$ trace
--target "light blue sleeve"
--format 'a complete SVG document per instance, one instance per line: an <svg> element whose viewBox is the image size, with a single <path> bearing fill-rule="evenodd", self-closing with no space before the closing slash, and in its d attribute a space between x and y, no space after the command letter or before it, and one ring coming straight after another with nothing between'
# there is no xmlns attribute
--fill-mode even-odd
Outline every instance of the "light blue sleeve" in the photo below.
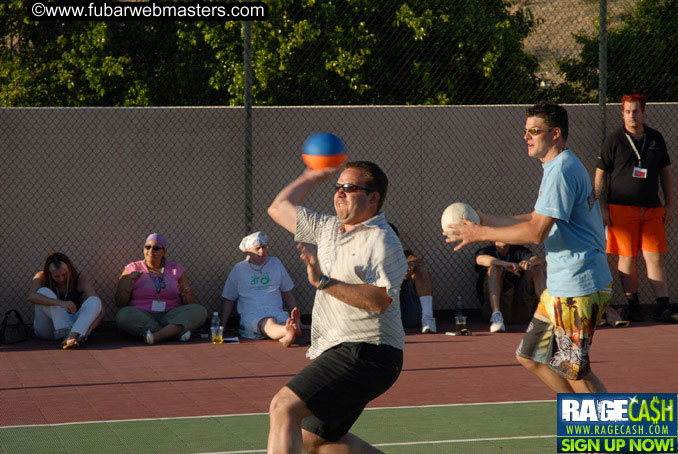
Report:
<svg viewBox="0 0 678 454"><path fill-rule="evenodd" d="M535 212L556 219L565 221L569 221L575 203L576 193L575 189L576 181L568 177L559 169L548 169L553 171L545 172L541 184L539 196L535 205Z"/></svg>

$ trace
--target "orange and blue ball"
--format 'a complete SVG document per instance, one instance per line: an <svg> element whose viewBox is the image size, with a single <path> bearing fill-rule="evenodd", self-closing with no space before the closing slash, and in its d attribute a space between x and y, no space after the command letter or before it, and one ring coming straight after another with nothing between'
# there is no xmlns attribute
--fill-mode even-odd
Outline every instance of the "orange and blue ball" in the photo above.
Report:
<svg viewBox="0 0 678 454"><path fill-rule="evenodd" d="M302 157L307 167L317 170L329 167L338 167L348 160L348 156L343 143L336 135L329 133L317 133L308 137L303 145L302 152Z"/></svg>

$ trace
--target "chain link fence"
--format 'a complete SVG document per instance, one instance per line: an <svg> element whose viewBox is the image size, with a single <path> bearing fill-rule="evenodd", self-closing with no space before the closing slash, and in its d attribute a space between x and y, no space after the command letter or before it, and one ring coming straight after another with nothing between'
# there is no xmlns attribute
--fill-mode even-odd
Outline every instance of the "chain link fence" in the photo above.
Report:
<svg viewBox="0 0 678 454"><path fill-rule="evenodd" d="M458 294L469 307L477 307L472 246L455 254L440 236L440 214L450 202L465 201L489 213L506 214L532 211L541 176L541 166L527 157L522 136L525 105L546 97L568 104L571 126L569 144L592 173L603 135L621 126L619 96L626 92L643 92L649 100L647 123L663 133L672 155L678 141L674 126L678 117L675 30L661 28L654 16L664 15L663 22L676 23L675 1L607 0L607 75L598 73L598 2L589 0L450 2L355 1L311 2L269 1L269 19L252 24L252 111L243 110L245 77L240 23L164 23L148 50L139 45L134 58L124 59L130 49L100 47L121 62L145 59L143 72L134 66L118 78L115 93L94 85L86 69L56 63L58 82L12 65L31 60L33 50L16 35L22 28L0 29L6 36L2 67L0 76L0 146L2 159L0 256L6 265L0 284L0 309L17 308L31 321L33 307L25 300L29 284L50 251L58 250L70 256L78 270L89 277L105 303L107 321L115 317L113 293L124 264L141 259L143 242L148 233L161 232L168 238L168 257L185 265L199 301L210 311L219 309L221 290L230 268L245 256L236 248L248 229L266 231L271 238L270 254L280 257L292 276L302 311L310 314L313 295L291 236L269 220L265 210L280 189L304 170L300 152L304 138L317 131L332 131L344 140L351 158L377 161L391 179L385 214L400 230L403 245L425 259L433 276L435 310L453 309ZM123 25L127 33L154 34L153 22L78 24L104 38ZM332 213L330 183L314 189L304 204L313 209ZM135 105L230 105L234 107L57 108L36 106ZM190 87L177 80L167 85L167 73L177 59ZM162 84L153 85L152 69L155 53L162 57ZM654 300L647 280L641 279L641 300L646 303ZM63 104L49 97L51 80L61 88ZM605 107L597 105L601 76L607 89ZM667 256L669 275L678 265L671 247ZM78 75L72 88L59 85L72 71ZM86 52L86 45L70 39L73 54ZM92 73L105 68L106 57L95 61ZM136 93L132 99L116 93ZM107 95L96 98L97 87ZM251 148L246 132L251 127Z"/></svg>
<svg viewBox="0 0 678 454"><path fill-rule="evenodd" d="M199 300L211 311L220 308L220 293L230 268L245 256L236 248L246 232L242 108L163 109L159 108L125 109L80 108L76 109L0 109L0 131L4 138L5 169L0 194L3 209L1 253L7 264L2 283L2 309L18 307L30 321L33 307L25 300L28 285L50 251L59 250L70 256L78 269L91 279L105 303L108 320L115 316L113 296L117 279L126 263L141 259L143 242L148 233L161 232L168 238L168 257L185 265ZM295 292L304 313L310 313L313 296L291 235L270 221L265 210L280 189L304 170L299 150L305 137L317 130L332 130L343 138L352 159L370 159L380 164L391 179L384 210L388 219L399 227L403 244L427 260L433 277L435 309L453 309L457 294L472 308L478 305L474 291L473 246L456 253L441 239L440 214L449 203L463 200L487 212L506 214L531 211L541 177L540 163L527 158L521 132L524 124L524 106L449 107L254 108L252 226L270 234L270 253L282 259L297 286ZM590 170L595 165L598 136L596 106L571 105L571 146ZM678 143L670 122L678 113L678 105L649 105L650 124L665 132L667 143ZM318 186L303 204L318 211L332 212L332 186L329 182ZM646 282L640 290L645 302L652 298ZM676 266L673 250L667 256L669 271ZM620 107L609 106L611 118Z"/></svg>

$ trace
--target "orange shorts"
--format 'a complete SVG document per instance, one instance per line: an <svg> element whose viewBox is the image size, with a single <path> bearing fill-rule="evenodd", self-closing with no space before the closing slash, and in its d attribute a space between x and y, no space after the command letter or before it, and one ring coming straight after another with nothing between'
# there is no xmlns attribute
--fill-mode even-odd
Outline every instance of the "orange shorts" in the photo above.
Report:
<svg viewBox="0 0 678 454"><path fill-rule="evenodd" d="M640 250L650 252L663 253L667 252L667 246L663 219L665 212L664 206L652 208L609 204L610 224L608 228L606 253L628 257L635 257Z"/></svg>

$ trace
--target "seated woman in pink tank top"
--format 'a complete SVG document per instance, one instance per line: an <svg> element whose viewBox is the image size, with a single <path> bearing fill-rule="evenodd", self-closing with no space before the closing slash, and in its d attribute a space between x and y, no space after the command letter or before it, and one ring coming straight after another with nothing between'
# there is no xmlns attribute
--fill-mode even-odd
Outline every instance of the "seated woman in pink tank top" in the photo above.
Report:
<svg viewBox="0 0 678 454"><path fill-rule="evenodd" d="M135 336L140 336L150 345L169 338L177 337L183 341L190 339L191 331L196 329L204 323L207 313L204 307L195 303L195 296L183 266L166 259L167 247L166 239L160 234L156 233L147 236L144 247L144 260L128 263L119 279L115 297L116 305L121 308L116 317L116 322L119 329Z"/></svg>

